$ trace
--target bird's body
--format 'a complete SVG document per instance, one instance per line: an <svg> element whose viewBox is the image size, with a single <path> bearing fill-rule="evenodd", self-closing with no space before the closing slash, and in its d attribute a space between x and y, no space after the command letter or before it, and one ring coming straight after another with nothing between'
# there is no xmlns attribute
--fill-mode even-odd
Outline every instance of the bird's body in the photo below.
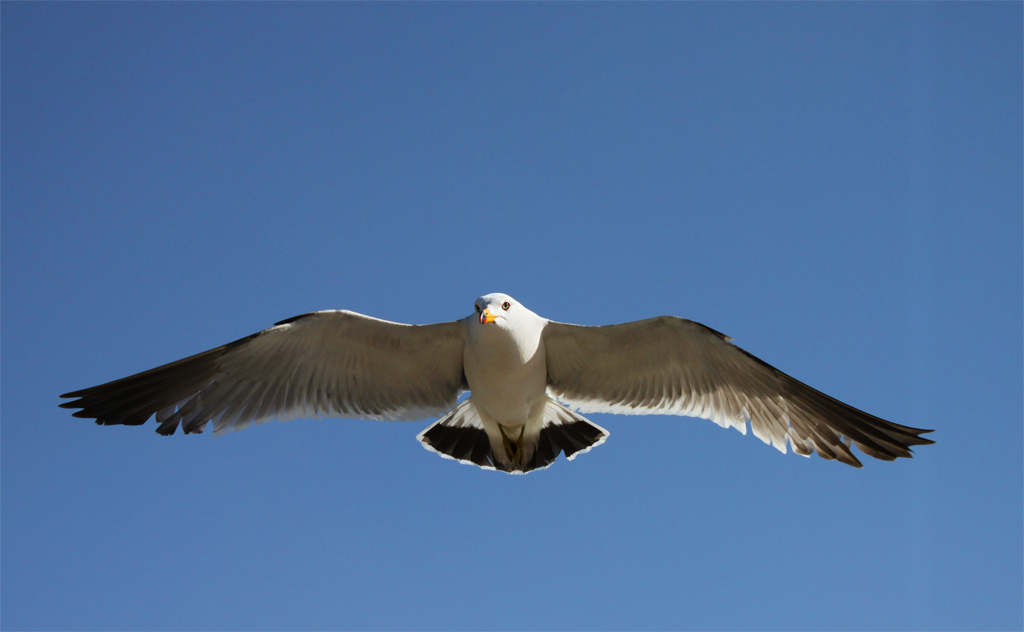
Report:
<svg viewBox="0 0 1024 632"><path fill-rule="evenodd" d="M511 327L507 316L497 316L489 324L481 317L465 319L466 335L464 370L471 402L498 458L514 465L520 449L506 450L506 441L514 446L523 445L520 460L527 459L533 454L531 449L527 455L527 446L532 446L540 430L549 398L546 392L547 371L542 332L546 320L521 307L516 316L521 327ZM477 300L477 307L481 314L506 313L497 305L490 305L489 296ZM504 295L497 295L495 299L505 299Z"/></svg>
<svg viewBox="0 0 1024 632"><path fill-rule="evenodd" d="M862 452L884 460L910 456L909 446L933 442L919 436L928 431L894 424L848 406L805 385L731 344L726 336L691 321L666 316L606 327L586 327L548 321L502 293L477 298L474 315L454 322L410 327L344 311L317 312L289 319L247 338L146 372L62 396L77 398L61 406L81 409L74 416L93 418L100 424L140 425L155 415L160 434L172 434L179 425L189 434L213 425L215 434L274 419L329 416L402 421L443 415L418 436L425 447L446 457L488 468L519 474L549 466L561 452L571 459L604 442L609 433L582 416L580 412L690 415L745 431L748 421L756 436L785 452L788 446L805 456L816 450L822 457L861 466L849 448L855 444Z"/></svg>
<svg viewBox="0 0 1024 632"><path fill-rule="evenodd" d="M546 371L544 347L540 327L517 331L504 325L501 318L491 325L473 326L474 318L466 323L467 333L464 356L464 371L474 405L490 419L503 424L518 424L538 414L546 399Z"/></svg>

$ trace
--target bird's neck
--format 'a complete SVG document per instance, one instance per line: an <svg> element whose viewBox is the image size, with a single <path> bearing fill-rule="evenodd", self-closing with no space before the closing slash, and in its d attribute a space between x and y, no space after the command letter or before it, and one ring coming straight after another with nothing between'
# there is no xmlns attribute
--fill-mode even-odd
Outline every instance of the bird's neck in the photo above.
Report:
<svg viewBox="0 0 1024 632"><path fill-rule="evenodd" d="M539 332L529 332L515 331L497 326L485 325L477 329L477 335L470 337L468 344L481 356L487 358L489 362L523 366L537 360L539 353L542 358L542 339Z"/></svg>

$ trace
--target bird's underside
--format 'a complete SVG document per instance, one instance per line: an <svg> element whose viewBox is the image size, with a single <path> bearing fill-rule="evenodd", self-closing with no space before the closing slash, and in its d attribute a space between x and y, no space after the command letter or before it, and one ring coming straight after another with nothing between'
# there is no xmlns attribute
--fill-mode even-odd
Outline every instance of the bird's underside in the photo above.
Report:
<svg viewBox="0 0 1024 632"><path fill-rule="evenodd" d="M403 421L441 417L417 436L425 447L446 457L487 468L517 473L548 467L560 453L571 459L604 442L609 434L580 413L659 414L701 417L745 433L748 423L755 436L779 449L862 466L851 448L883 461L911 456L911 446L934 443L921 435L930 431L888 422L845 404L798 381L732 344L725 336L694 322L668 316L604 327L588 327L552 322L537 316L506 295L492 294L476 300L477 313L459 321L419 326L392 323L345 311L317 312L293 318L235 342L136 375L61 396L74 399L60 405L102 425L140 425L155 416L159 434L199 433L211 424L216 435L266 421L310 417L336 417Z"/></svg>

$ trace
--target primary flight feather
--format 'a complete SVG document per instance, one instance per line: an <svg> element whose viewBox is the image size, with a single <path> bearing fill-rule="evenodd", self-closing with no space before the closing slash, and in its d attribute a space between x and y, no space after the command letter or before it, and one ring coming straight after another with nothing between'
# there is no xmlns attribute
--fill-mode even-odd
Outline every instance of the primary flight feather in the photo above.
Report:
<svg viewBox="0 0 1024 632"><path fill-rule="evenodd" d="M811 453L861 467L851 448L885 461L911 456L910 446L934 443L921 435L931 431L895 424L849 406L800 382L730 343L731 339L698 323L669 316L595 328L555 322L538 316L507 295L495 293L476 299L474 314L454 322L417 326L390 322L347 311L321 311L292 318L238 341L126 378L62 395L73 400L60 405L104 425L140 425L155 416L159 434L199 433L212 424L214 436L266 421L310 417L340 417L401 421L443 416L417 436L425 447L447 458L518 474L549 466L563 452L569 460L604 442L609 434L580 413L667 414L700 417L745 433L748 421L756 437L784 452Z"/></svg>

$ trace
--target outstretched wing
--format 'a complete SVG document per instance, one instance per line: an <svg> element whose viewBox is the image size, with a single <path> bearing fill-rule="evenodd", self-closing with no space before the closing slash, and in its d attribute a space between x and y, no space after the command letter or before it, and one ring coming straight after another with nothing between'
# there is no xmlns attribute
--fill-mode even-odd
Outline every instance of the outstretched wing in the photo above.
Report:
<svg viewBox="0 0 1024 632"><path fill-rule="evenodd" d="M582 412L605 412L631 414L678 414L709 419L724 427L732 426L745 433L748 420L755 436L786 453L787 441L798 454L807 455L816 450L821 457L861 467L850 449L851 442L867 455L885 460L912 456L909 446L934 443L918 435L931 432L888 422L847 405L800 382L730 343L731 339L696 322L665 316L617 325L594 327L549 322L543 333L547 359L549 392Z"/></svg>
<svg viewBox="0 0 1024 632"><path fill-rule="evenodd" d="M180 423L186 433L200 432L212 420L215 435L269 420L327 416L399 421L422 419L443 414L453 406L459 393L466 388L462 362L465 330L460 322L415 326L389 322L346 311L321 311L285 320L268 329L226 345L117 381L61 395L75 400L60 404L63 408L81 408L73 416L96 419L97 424L141 425L155 414L160 434L172 434Z"/></svg>

